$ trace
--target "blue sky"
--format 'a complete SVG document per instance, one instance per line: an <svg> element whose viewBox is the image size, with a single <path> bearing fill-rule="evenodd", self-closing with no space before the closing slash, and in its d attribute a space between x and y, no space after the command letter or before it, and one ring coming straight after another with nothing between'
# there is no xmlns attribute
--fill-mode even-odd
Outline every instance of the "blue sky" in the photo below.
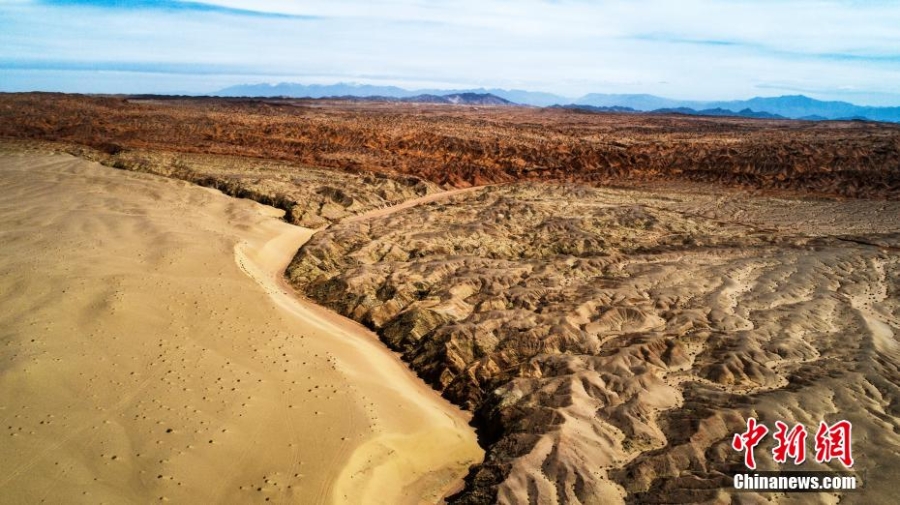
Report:
<svg viewBox="0 0 900 505"><path fill-rule="evenodd" d="M548 91L574 97L587 93L647 93L683 99L729 99L802 93L818 98L876 105L900 105L900 1L818 0L479 0L335 0L319 2L280 0L157 1L77 0L0 0L0 91L41 90L110 93L205 93L234 84L268 82L334 83L339 81L437 88L498 87Z"/></svg>

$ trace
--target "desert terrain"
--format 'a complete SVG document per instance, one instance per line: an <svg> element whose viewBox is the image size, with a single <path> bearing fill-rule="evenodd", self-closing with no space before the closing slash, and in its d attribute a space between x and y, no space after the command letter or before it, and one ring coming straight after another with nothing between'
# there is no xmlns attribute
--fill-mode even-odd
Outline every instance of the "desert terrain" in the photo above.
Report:
<svg viewBox="0 0 900 505"><path fill-rule="evenodd" d="M190 160L159 167L142 152L241 156L263 161L259 169L271 172L275 161L301 167L331 168L333 173L390 175L423 193L427 189L417 185L423 180L451 188L529 180L632 186L654 181L714 183L753 190L792 190L804 195L811 194L885 198L900 192L900 124L851 121L793 121L669 115L595 114L565 109L518 107L459 107L443 105L288 99L260 99L84 97L72 94L0 94L0 137L71 143L79 153L90 147L97 158L107 164L186 174L201 181L205 176L259 190L259 172L207 170L193 167ZM274 197L285 192L283 183L262 194ZM375 188L387 191L385 200L403 199L388 188Z"/></svg>
<svg viewBox="0 0 900 505"><path fill-rule="evenodd" d="M0 96L0 138L15 157L9 187L31 172L53 178L60 167L42 160L94 159L128 179L156 174L204 186L281 209L284 222L258 217L260 207L172 181L152 212L178 211L178 225L226 235L217 241L197 239L182 253L164 253L195 232L172 231L141 242L117 258L196 262L169 276L188 285L120 304L122 309L167 300L160 320L200 326L204 347L220 324L234 325L228 358L258 363L267 392L283 399L307 392L307 408L355 397L361 422L354 448L318 468L319 494L264 496L304 502L398 499L437 501L469 471L448 501L455 503L892 503L892 482L900 476L900 254L900 125L863 122L820 122L586 113L568 110L327 101L101 97L27 94ZM748 417L809 426L845 419L853 421L855 467L864 491L814 494L733 493L730 478L743 459L730 445ZM254 294L233 289L214 301L233 308L198 319L185 290L221 241L217 271L204 278L212 292L226 279L252 284L268 305L236 298ZM310 415L293 419L279 414L274 401L251 425L300 429L322 454L333 454L335 426ZM37 300L59 302L59 297L35 295L17 314L8 338L20 363L36 355ZM62 227L39 244L20 237L3 261L33 263L32 249L53 257L86 249L69 245ZM311 381L293 389L275 379L303 373L310 352L331 368L331 395L317 394ZM55 185L52 193L34 195L33 220L91 202ZM458 413L446 415L423 388L426 383L472 416L484 462ZM60 377L48 372L47 378L15 378L26 389L9 398L26 398ZM49 283L10 262L10 287ZM288 362L264 353L276 335L299 355ZM192 366L172 373L195 380L194 391L220 387ZM456 453L418 449L417 438L454 440ZM89 260L54 261L62 286ZM40 446L47 461L59 448L29 440L19 445L13 461ZM771 439L756 449L762 470L773 470ZM392 348L424 383L414 381L380 345ZM372 410L392 423L389 434L375 434ZM119 218L109 215L90 231L118 231ZM119 371L103 368L108 384L132 380ZM218 414L220 422L244 422L238 409ZM59 356L91 358L88 349L68 347ZM360 357L378 351L391 372ZM81 462L81 476L96 478L101 467ZM417 425L447 431L453 438L416 432ZM108 290L108 282L81 282L80 289ZM336 314L358 322L377 334L378 341ZM133 371L151 368L148 355L133 363ZM85 427L100 415L86 407L82 417ZM803 470L843 469L807 461ZM7 209L16 209L20 199L7 190ZM81 442L80 452L96 447L99 438ZM38 411L31 403L8 403L23 411ZM181 422L206 420L185 411ZM185 355L160 355L154 359L187 360ZM405 464L398 454L427 459ZM176 189L205 198L175 197ZM158 399L174 411L179 400ZM107 333L83 330L69 337ZM160 344L156 334L138 339ZM359 355L357 341L372 346Z"/></svg>
<svg viewBox="0 0 900 505"><path fill-rule="evenodd" d="M375 329L419 374L455 402L473 411L488 454L459 503L594 502L685 503L729 501L730 471L741 464L741 455L730 448L732 434L743 431L746 417L816 426L819 420L851 419L860 456L854 469L865 476L866 493L844 495L842 503L890 503L898 470L900 367L900 254L900 202L790 200L723 194L646 192L529 183L485 189L373 219L342 223L314 236L288 268L290 281L311 298ZM811 499L807 497L773 497L777 503ZM837 496L818 496L820 502L837 502Z"/></svg>
<svg viewBox="0 0 900 505"><path fill-rule="evenodd" d="M0 503L144 503L155 501L182 503L391 503L436 501L455 486L482 454L465 414L424 385L367 331L290 295L279 281L285 265L312 232L284 223L278 210L179 181L116 170L69 156L11 153L0 154L0 253L0 329L0 412L4 439L0 447Z"/></svg>

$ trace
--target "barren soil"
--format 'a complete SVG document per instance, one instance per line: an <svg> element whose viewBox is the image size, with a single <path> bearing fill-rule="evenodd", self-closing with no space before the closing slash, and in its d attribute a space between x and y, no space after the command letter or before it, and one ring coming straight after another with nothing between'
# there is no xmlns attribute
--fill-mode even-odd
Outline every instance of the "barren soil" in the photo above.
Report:
<svg viewBox="0 0 900 505"><path fill-rule="evenodd" d="M670 115L592 114L566 110L517 107L471 107L308 100L178 99L171 98L143 99L47 94L0 94L0 137L71 142L115 155L131 149L243 156L337 169L349 173L379 173L420 178L442 185L458 187L529 179L629 185L650 181L683 181L716 183L755 189L896 199L900 191L900 125L862 122L821 122L695 117Z"/></svg>
<svg viewBox="0 0 900 505"><path fill-rule="evenodd" d="M520 184L485 189L417 207L332 226L305 245L288 269L291 282L314 299L375 329L419 374L454 401L473 411L489 456L459 500L464 503L582 502L686 503L729 500L730 474L743 460L730 446L732 434L744 431L746 417L817 426L819 421L852 420L858 473L864 476L865 493L844 494L842 503L889 503L900 464L900 386L900 255L900 202L800 200L596 189L573 185ZM757 449L764 469L778 469L767 455L773 441ZM774 496L779 503L811 497ZM837 497L821 495L818 501L835 501Z"/></svg>

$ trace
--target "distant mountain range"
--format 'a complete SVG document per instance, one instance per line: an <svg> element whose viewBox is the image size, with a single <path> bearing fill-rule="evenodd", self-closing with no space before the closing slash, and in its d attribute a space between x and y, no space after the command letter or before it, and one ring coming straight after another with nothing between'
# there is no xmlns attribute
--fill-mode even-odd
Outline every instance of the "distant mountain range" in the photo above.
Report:
<svg viewBox="0 0 900 505"><path fill-rule="evenodd" d="M281 83L279 84L257 84L239 85L219 90L215 95L227 97L301 97L316 98L339 97L355 97L366 98L375 97L405 99L427 96L442 97L472 95L492 95L514 104L546 106L572 101L564 97L547 93L518 90L488 89L483 88L450 90L430 89L409 90L393 86L382 86L348 83L341 83L330 85L307 85L292 83Z"/></svg>
<svg viewBox="0 0 900 505"><path fill-rule="evenodd" d="M592 112L625 113L679 114L706 116L735 117L741 117L763 119L789 119L788 117L766 112L760 112L754 111L748 108L737 111L719 108L698 110L685 107L667 108L663 108L646 111L642 111L631 107L617 106L597 106L573 104L567 105L554 105L553 108L559 108ZM825 120L825 117L813 119L816 120Z"/></svg>
<svg viewBox="0 0 900 505"><path fill-rule="evenodd" d="M484 89L439 90L435 89L408 90L400 87L344 83L329 85L307 85L292 83L254 84L233 86L214 93L219 96L236 97L304 97L313 98L336 97L351 97L437 103L456 103L474 105L501 105L562 106L584 110L616 112L650 112L721 116L732 116L777 119L781 118L815 120L842 120L865 119L877 121L900 122L900 107L883 107L861 106L839 101L821 101L801 95L774 97L759 97L746 100L724 101L692 101L671 99L645 94L591 94L575 99L549 93L520 90Z"/></svg>
<svg viewBox="0 0 900 505"><path fill-rule="evenodd" d="M412 103L446 104L461 105L480 105L503 106L514 106L519 105L510 101L489 93L485 93L463 92L443 95L424 94L407 97L398 98L386 96L364 96L362 97L350 95L327 97L348 100L380 101Z"/></svg>
<svg viewBox="0 0 900 505"><path fill-rule="evenodd" d="M777 117L814 120L863 119L881 121L900 122L900 107L881 107L861 106L839 101L820 101L801 95L795 95L776 97L758 97L747 100L729 101L712 101L708 102L675 100L648 95L589 94L575 101L574 105L586 105L598 107L626 107L639 111L665 111L709 115L733 115L753 117ZM761 112L772 116L760 116Z"/></svg>

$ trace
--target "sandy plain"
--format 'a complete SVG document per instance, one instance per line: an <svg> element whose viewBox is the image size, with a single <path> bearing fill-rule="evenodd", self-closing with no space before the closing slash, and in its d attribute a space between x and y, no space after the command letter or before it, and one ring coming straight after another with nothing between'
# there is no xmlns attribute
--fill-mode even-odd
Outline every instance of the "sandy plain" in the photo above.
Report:
<svg viewBox="0 0 900 505"><path fill-rule="evenodd" d="M279 210L172 179L112 169L65 155L9 154L0 155L0 288L3 309L0 313L0 395L0 503L250 502L351 503L398 503L420 499L435 501L453 488L482 454L465 414L427 387L363 327L296 298L279 280L288 261L313 232L278 220Z"/></svg>

